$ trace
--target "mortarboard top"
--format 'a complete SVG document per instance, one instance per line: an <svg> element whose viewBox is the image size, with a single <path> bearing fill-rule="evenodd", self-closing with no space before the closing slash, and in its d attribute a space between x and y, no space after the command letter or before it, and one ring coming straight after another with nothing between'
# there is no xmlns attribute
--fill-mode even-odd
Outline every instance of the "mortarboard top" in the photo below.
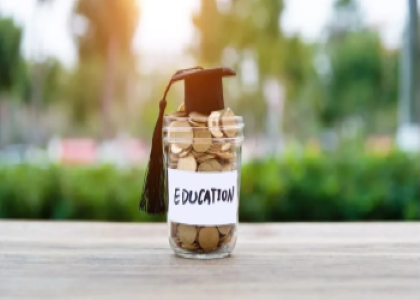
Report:
<svg viewBox="0 0 420 300"><path fill-rule="evenodd" d="M224 103L222 78L228 76L233 76L237 74L230 68L214 68L210 69L196 68L183 70L178 72L172 77L171 82L174 82L184 80L185 90L185 97L184 101L185 105L185 111L189 113L194 111L205 114L209 114L213 111L221 110L225 108Z"/></svg>

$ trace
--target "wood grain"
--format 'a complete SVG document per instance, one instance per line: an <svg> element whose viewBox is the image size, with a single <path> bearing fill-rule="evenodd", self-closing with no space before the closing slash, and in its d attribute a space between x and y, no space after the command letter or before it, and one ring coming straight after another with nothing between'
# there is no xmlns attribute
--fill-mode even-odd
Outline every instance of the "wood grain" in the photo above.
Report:
<svg viewBox="0 0 420 300"><path fill-rule="evenodd" d="M420 299L420 223L394 223L254 224L240 224L237 246L231 258L209 261L190 260L174 257L168 244L166 224L79 223L55 222L25 222L1 221L0 226L0 299L217 299Z"/></svg>

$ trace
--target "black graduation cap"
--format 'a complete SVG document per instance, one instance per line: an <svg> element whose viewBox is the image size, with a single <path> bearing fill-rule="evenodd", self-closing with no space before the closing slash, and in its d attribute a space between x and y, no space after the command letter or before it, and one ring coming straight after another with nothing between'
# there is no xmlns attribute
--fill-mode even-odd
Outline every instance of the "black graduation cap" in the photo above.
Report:
<svg viewBox="0 0 420 300"><path fill-rule="evenodd" d="M184 92L185 94L184 103L186 113L197 112L204 114L209 114L210 112L224 109L223 86L222 81L223 77L237 75L231 68L222 68L204 69L200 66L195 68L185 69L177 71L172 77L164 93L163 99L159 102L159 113L157 122L154 131L151 151L147 170L144 181L143 193L139 204L139 208L148 213L162 213L166 212L165 201L165 177L166 173L164 169L163 154L162 128L164 112L166 107L166 96L172 84L177 81L184 80L185 88Z"/></svg>
<svg viewBox="0 0 420 300"><path fill-rule="evenodd" d="M226 76L233 76L237 74L231 69L225 68L202 69L204 68L197 68L189 69L178 72L172 77L171 81L175 82L183 79L185 83L185 100L184 98L185 109L187 113L194 112L192 111L208 114L214 111L224 109L223 86L222 79Z"/></svg>

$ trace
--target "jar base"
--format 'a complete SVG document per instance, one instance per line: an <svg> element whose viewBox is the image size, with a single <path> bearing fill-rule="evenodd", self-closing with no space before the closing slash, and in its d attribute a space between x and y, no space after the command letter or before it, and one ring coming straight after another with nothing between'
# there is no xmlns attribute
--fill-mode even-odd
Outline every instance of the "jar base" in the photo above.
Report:
<svg viewBox="0 0 420 300"><path fill-rule="evenodd" d="M175 255L182 258L191 259L197 259L204 260L219 259L226 258L230 256L230 253L225 253L227 252L221 253L188 253L175 251Z"/></svg>
<svg viewBox="0 0 420 300"><path fill-rule="evenodd" d="M205 260L218 259L225 258L229 257L234 247L234 244L233 246L220 248L211 252L201 253L196 253L178 247L172 240L173 239L169 239L169 243L176 256L183 258L192 259L198 259Z"/></svg>

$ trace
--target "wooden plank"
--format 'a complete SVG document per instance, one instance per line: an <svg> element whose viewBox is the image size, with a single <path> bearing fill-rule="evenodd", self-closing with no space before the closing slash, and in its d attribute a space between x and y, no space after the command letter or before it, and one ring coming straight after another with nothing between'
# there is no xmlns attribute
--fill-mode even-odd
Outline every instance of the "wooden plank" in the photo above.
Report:
<svg viewBox="0 0 420 300"><path fill-rule="evenodd" d="M420 299L420 223L334 223L316 224L240 224L237 247L230 258L210 261L190 260L175 257L168 246L166 224L133 224L111 223L25 222L1 221L0 226L0 299L215 299L281 299Z"/></svg>

